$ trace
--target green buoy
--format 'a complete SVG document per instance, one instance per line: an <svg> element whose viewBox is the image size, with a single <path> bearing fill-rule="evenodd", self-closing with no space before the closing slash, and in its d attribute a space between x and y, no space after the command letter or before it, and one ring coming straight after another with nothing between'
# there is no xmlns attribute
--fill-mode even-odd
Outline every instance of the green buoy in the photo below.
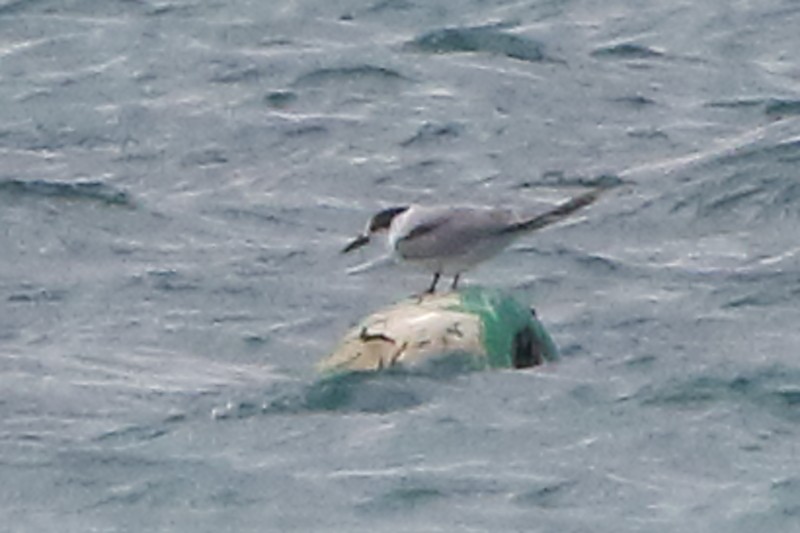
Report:
<svg viewBox="0 0 800 533"><path fill-rule="evenodd" d="M440 357L449 356L464 357L469 366L476 369L493 368L524 368L538 365L557 359L557 350L549 335L531 310L503 291L475 286L471 286L457 291L412 297L370 315L347 333L333 353L318 364L318 369L325 374L335 374L354 371L375 371L399 365L412 366Z"/></svg>

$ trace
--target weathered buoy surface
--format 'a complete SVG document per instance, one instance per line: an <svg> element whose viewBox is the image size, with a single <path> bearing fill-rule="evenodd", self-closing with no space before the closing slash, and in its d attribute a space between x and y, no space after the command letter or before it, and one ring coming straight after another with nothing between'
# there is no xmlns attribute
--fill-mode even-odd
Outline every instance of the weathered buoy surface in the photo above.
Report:
<svg viewBox="0 0 800 533"><path fill-rule="evenodd" d="M474 286L451 292L412 297L368 316L347 333L333 353L318 364L318 370L327 374L357 371L374 371L400 365L411 366L445 356L463 357L468 368L526 368L557 359L557 350L551 338L531 310L503 291Z"/></svg>

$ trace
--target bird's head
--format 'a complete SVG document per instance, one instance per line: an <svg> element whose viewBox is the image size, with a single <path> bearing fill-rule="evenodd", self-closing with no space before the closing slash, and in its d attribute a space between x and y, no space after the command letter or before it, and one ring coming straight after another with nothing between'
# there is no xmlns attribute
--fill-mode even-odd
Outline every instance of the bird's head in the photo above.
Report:
<svg viewBox="0 0 800 533"><path fill-rule="evenodd" d="M383 232L388 230L395 217L408 210L410 206L400 206L398 207L392 207L382 210L371 217L364 232L349 243L342 251L342 253L347 253L361 247L369 242L372 235Z"/></svg>

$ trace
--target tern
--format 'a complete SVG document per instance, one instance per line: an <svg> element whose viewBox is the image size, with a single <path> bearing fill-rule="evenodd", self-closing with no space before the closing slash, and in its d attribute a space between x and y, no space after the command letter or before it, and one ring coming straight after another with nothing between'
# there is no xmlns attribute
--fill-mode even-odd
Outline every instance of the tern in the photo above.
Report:
<svg viewBox="0 0 800 533"><path fill-rule="evenodd" d="M598 188L573 198L538 216L522 219L509 209L496 207L464 206L432 206L410 205L386 208L370 217L364 232L349 243L341 252L348 253L369 243L373 235L387 232L390 252L395 258L421 267L433 273L433 279L426 293L433 293L442 274L453 276L452 289L456 289L462 273L476 265L498 254L520 236L559 222L580 209L593 203L604 189Z"/></svg>

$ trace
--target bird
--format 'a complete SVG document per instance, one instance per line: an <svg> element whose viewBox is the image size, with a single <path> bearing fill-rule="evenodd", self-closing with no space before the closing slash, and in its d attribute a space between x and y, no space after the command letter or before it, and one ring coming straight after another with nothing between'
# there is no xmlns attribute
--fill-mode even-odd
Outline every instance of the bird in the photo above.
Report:
<svg viewBox="0 0 800 533"><path fill-rule="evenodd" d="M433 279L425 293L433 294L442 275L453 276L451 289L456 290L462 273L500 253L518 237L561 221L573 213L595 202L605 188L599 187L586 193L576 196L544 213L530 218L520 218L512 210L501 207L471 206L438 206L406 205L386 208L373 215L369 220L364 231L344 247L340 253L349 253L369 243L373 235L387 233L389 252L397 259L420 267L433 273Z"/></svg>

